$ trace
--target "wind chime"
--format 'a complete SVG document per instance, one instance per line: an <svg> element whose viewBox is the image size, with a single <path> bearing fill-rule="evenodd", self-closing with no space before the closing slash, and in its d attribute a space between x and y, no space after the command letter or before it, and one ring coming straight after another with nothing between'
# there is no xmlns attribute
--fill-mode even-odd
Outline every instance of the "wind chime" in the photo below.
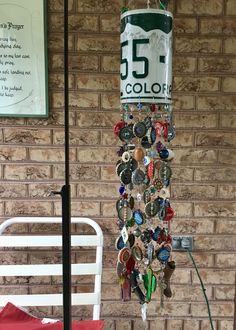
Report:
<svg viewBox="0 0 236 330"><path fill-rule="evenodd" d="M129 301L133 292L142 306L142 318L146 319L147 305L151 300L156 288L159 287L161 307L163 306L164 296L171 297L170 278L175 268L175 263L172 259L172 242L170 226L174 216L174 211L170 203L170 184L172 173L170 165L174 155L170 147L170 142L175 136L175 129L172 118L171 94L172 72L172 15L167 9L167 3L163 1L160 5L160 9L151 9L149 3L147 9L137 10L130 10L122 7L121 24L121 65L120 69L121 85L121 119L114 125L114 134L122 143L117 152L119 159L116 165L116 172L120 180L119 197L116 203L117 217L117 223L120 233L115 244L118 251L117 274L121 290L122 301Z"/></svg>

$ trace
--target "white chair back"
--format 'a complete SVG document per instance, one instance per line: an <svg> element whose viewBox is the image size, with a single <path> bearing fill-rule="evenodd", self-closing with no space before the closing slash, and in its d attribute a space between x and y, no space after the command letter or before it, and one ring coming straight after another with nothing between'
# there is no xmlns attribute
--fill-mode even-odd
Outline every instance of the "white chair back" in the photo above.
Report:
<svg viewBox="0 0 236 330"><path fill-rule="evenodd" d="M101 228L95 221L88 218L79 218L73 217L71 220L72 224L86 224L92 227L96 233L95 235L71 235L71 247L94 247L96 250L96 259L95 263L85 263L71 264L71 275L95 275L94 291L87 293L72 293L72 306L77 305L93 305L93 320L99 320L100 316L101 292L102 259L103 247L103 234ZM29 233L22 235L6 235L5 230L10 226L16 224L62 224L61 218L55 217L19 217L6 220L0 226L0 248L37 247L62 247L62 235L36 235ZM0 276L62 276L62 264L15 264L13 265L0 265ZM0 306L4 306L9 302L19 306L63 306L62 294L40 294L12 295L8 295L0 295Z"/></svg>

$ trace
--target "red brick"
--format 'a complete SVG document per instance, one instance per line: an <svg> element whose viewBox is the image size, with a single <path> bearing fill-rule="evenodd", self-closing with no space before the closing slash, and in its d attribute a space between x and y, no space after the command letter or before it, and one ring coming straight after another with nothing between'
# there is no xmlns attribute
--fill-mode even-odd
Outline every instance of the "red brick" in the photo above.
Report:
<svg viewBox="0 0 236 330"><path fill-rule="evenodd" d="M90 37L86 36L86 37L79 36L76 43L76 51L80 51L101 52L109 52L107 53L114 52L118 52L119 48L119 39L118 37L110 36L102 36Z"/></svg>
<svg viewBox="0 0 236 330"><path fill-rule="evenodd" d="M175 151L175 164L187 164L185 163L192 164L199 164L199 162L202 164L215 164L215 163L217 159L217 154L216 150L209 150L197 149L199 150L193 149L183 149L181 150L179 149Z"/></svg>
<svg viewBox="0 0 236 330"><path fill-rule="evenodd" d="M4 182L3 180L0 184L0 198L5 199L22 198L27 196L27 186L21 183L22 184L17 184L15 183L9 184L9 182Z"/></svg>
<svg viewBox="0 0 236 330"><path fill-rule="evenodd" d="M206 182L208 181L217 182L221 182L223 183L232 181L232 176L233 178L235 174L236 176L236 170L232 167L228 167L228 166L223 168L215 167L211 166L211 168L203 168L203 167L195 169L195 180L198 181Z"/></svg>
<svg viewBox="0 0 236 330"><path fill-rule="evenodd" d="M111 91L118 90L119 84L119 80L117 76L93 75L79 75L76 79L76 83L77 89L84 90L95 90L102 91L106 90Z"/></svg>
<svg viewBox="0 0 236 330"><path fill-rule="evenodd" d="M223 77L222 84L222 89L224 92L235 93L236 89L236 78L234 77L225 77L224 79Z"/></svg>
<svg viewBox="0 0 236 330"><path fill-rule="evenodd" d="M29 128L27 129L20 129L16 130L15 128L5 128L4 131L4 139L6 143L11 144L30 144L43 145L50 144L51 140L51 131L48 129L44 129L42 130L34 128L34 129Z"/></svg>
<svg viewBox="0 0 236 330"><path fill-rule="evenodd" d="M175 117L175 123L177 128L208 128L216 128L218 124L218 118L216 114L196 113L176 113L174 119ZM178 133L178 129L177 130L177 135Z"/></svg>
<svg viewBox="0 0 236 330"><path fill-rule="evenodd" d="M102 15L100 16L100 20L101 30L102 32L119 33L120 29L120 21L118 15L114 16L115 15Z"/></svg>
<svg viewBox="0 0 236 330"><path fill-rule="evenodd" d="M195 330L199 330L200 322L197 320L193 320L194 319L190 320L184 320L184 328L182 329L186 330L190 330L188 329Z"/></svg>
<svg viewBox="0 0 236 330"><path fill-rule="evenodd" d="M215 296L217 300L228 300L233 301L234 297L234 293L233 286L226 286L220 285L215 287Z"/></svg>
<svg viewBox="0 0 236 330"><path fill-rule="evenodd" d="M197 2L193 0L187 1L189 0L179 0L177 4L177 12L183 14L208 15L208 16L213 15L219 15L222 13L223 9L223 1L221 0L216 0L210 6L209 2L202 0L197 1Z"/></svg>
<svg viewBox="0 0 236 330"><path fill-rule="evenodd" d="M235 100L236 102L236 96L234 95L226 95L228 96L223 95L219 98L218 96L203 96L199 95L197 101L197 108L200 110L220 110L221 112L225 110L234 110L236 109L236 105Z"/></svg>
<svg viewBox="0 0 236 330"><path fill-rule="evenodd" d="M174 24L175 24L174 28L174 32L177 34L186 33L193 33L197 32L197 22L196 18L188 18L184 17L179 18L177 16L174 20Z"/></svg>
<svg viewBox="0 0 236 330"><path fill-rule="evenodd" d="M236 5L234 0L228 0L226 4L226 11L227 15L235 15L236 13Z"/></svg>
<svg viewBox="0 0 236 330"><path fill-rule="evenodd" d="M231 202L220 202L214 201L216 202L195 202L194 208L196 217L197 216L204 217L220 217L235 217L236 212L235 211L235 203Z"/></svg>
<svg viewBox="0 0 236 330"><path fill-rule="evenodd" d="M200 271L200 275L204 284L206 285L209 284L233 284L234 282L234 271L232 270L218 270L212 269L214 270L208 270L202 269L198 271ZM196 273L194 271L193 276L193 283L197 284L198 282L199 284L199 279Z"/></svg>
<svg viewBox="0 0 236 330"><path fill-rule="evenodd" d="M221 47L221 40L214 38L193 38L179 37L176 41L176 52L179 53L203 53L216 54L220 53ZM226 45L227 52L231 52L230 51L232 44L231 40L227 40L227 47Z"/></svg>
<svg viewBox="0 0 236 330"><path fill-rule="evenodd" d="M222 237L212 236L198 236L194 241L194 245L195 249L200 250L208 249L209 250L214 251L212 250L218 251L216 250L223 251L221 250L228 251L232 251L233 247L234 249L235 241L235 237L231 235L228 235L224 237L223 236L221 240L220 238Z"/></svg>
<svg viewBox="0 0 236 330"><path fill-rule="evenodd" d="M167 323L167 329L170 330L182 330L183 328L183 320L168 320Z"/></svg>
<svg viewBox="0 0 236 330"><path fill-rule="evenodd" d="M223 19L210 19L209 21L209 18L205 19L205 18L200 21L200 32L203 34L223 34L224 36L227 35L235 35L236 29L236 23L234 19L232 18L233 19L228 18L227 20Z"/></svg>
<svg viewBox="0 0 236 330"><path fill-rule="evenodd" d="M172 188L172 194L171 194L174 199L183 199L187 200L202 199L204 200L213 198L216 194L216 186L210 185L201 185L203 186L197 185L192 185L194 184L189 185L185 185L181 184L182 185L173 185Z"/></svg>
<svg viewBox="0 0 236 330"><path fill-rule="evenodd" d="M175 78L174 76L174 91L189 92L214 92L219 90L219 78L211 77L197 77L199 78L191 77L180 77L176 76Z"/></svg>
<svg viewBox="0 0 236 330"><path fill-rule="evenodd" d="M226 54L234 54L235 56L236 52L236 47L235 43L236 39L235 37L228 37L230 38L225 38L224 43L224 49Z"/></svg>
<svg viewBox="0 0 236 330"><path fill-rule="evenodd" d="M85 12L106 13L110 13L114 14L115 13L119 13L120 7L120 2L117 0L112 1L114 2L107 1L109 0L104 0L101 2L98 0L86 1L88 0L76 0L76 7L79 12Z"/></svg>
<svg viewBox="0 0 236 330"><path fill-rule="evenodd" d="M193 96L189 95L185 95L181 94L182 95L178 95L175 93L174 92L172 97L173 99L173 108L175 109L175 113L179 110L194 110L195 106L194 104L194 100Z"/></svg>
<svg viewBox="0 0 236 330"><path fill-rule="evenodd" d="M219 320L220 328L218 329L223 330L232 330L234 326L234 321L232 320L221 320L220 322Z"/></svg>
<svg viewBox="0 0 236 330"><path fill-rule="evenodd" d="M201 323L201 328L199 329L204 330L209 330L210 323L209 322L209 318L205 319L207 320L202 320ZM214 329L217 327L217 322L213 320L212 322Z"/></svg>
<svg viewBox="0 0 236 330"><path fill-rule="evenodd" d="M199 267L204 267L209 268L214 266L214 255L209 253L209 251L207 254L202 252L194 252L194 259ZM173 255L173 259L174 259L176 263L177 269L182 268L188 268L193 266L192 262L187 253L179 252L174 250ZM172 229L175 226L171 226L172 234L173 232L175 236L179 232L174 230L174 228ZM180 232L179 235L183 236L181 235L187 234L187 235L191 234L191 232L183 233L185 232ZM174 288L178 283L177 281L175 284L174 282ZM175 219L174 223L177 220Z"/></svg>
<svg viewBox="0 0 236 330"><path fill-rule="evenodd" d="M225 234L231 234L236 233L236 221L232 220L228 220L226 221L222 219L218 219L218 221L216 223L216 233Z"/></svg>
<svg viewBox="0 0 236 330"><path fill-rule="evenodd" d="M211 304L211 313L214 318L217 317L225 316L228 317L232 317L233 315L233 304L231 303L220 302L222 303L217 303ZM196 317L206 317L208 316L208 312L205 303L199 304L200 303L196 304L192 304L192 315Z"/></svg>
<svg viewBox="0 0 236 330"><path fill-rule="evenodd" d="M161 330L165 330L166 328L166 320L163 320L157 319L155 320L151 320L150 323L150 330L157 330L155 329Z"/></svg>
<svg viewBox="0 0 236 330"><path fill-rule="evenodd" d="M200 72L219 73L227 73L231 74L236 73L236 59L233 57L211 57L205 58L199 58L199 70Z"/></svg>
<svg viewBox="0 0 236 330"><path fill-rule="evenodd" d="M13 200L9 201L5 201L5 215L9 217L18 216L48 216L52 215L52 203L47 201L34 201L30 204L28 200L26 201Z"/></svg>
<svg viewBox="0 0 236 330"><path fill-rule="evenodd" d="M228 132L220 133L218 131L216 132L211 132L197 133L196 136L196 146L211 146L228 147L232 147L235 145L236 139L236 134L232 132Z"/></svg>
<svg viewBox="0 0 236 330"><path fill-rule="evenodd" d="M215 223L214 219L195 219L197 218L191 219L183 219L180 218L176 219L172 222L171 227L172 231L176 234L204 234L212 234L214 231L214 223ZM226 227L225 221L221 221Z"/></svg>
<svg viewBox="0 0 236 330"><path fill-rule="evenodd" d="M216 264L220 266L220 267L229 268L235 268L236 266L236 255L232 253L225 254L221 253L223 254L218 253L216 256Z"/></svg>
<svg viewBox="0 0 236 330"><path fill-rule="evenodd" d="M173 60L173 65L174 75L179 74L187 73L191 73L195 72L196 68L196 62L197 62L196 58L192 57L189 57L175 56Z"/></svg>

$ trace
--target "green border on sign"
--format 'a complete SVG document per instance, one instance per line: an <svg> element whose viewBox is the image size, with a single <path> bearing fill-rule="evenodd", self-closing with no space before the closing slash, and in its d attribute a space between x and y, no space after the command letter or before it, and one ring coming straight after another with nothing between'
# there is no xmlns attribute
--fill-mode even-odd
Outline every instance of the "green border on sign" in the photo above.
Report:
<svg viewBox="0 0 236 330"><path fill-rule="evenodd" d="M122 18L121 21L121 33L123 33L127 24L129 23L129 24L137 26L147 32L158 29L163 31L163 32L167 34L171 32L172 30L172 17L170 16L158 13L138 13L136 14L128 15Z"/></svg>
<svg viewBox="0 0 236 330"><path fill-rule="evenodd" d="M45 65L45 97L46 95L45 102L46 111L44 116L43 114L41 117L48 117L49 113L49 107L48 84L48 57L47 44L48 40L47 35L47 2L46 0L42 0L44 1L44 47Z"/></svg>

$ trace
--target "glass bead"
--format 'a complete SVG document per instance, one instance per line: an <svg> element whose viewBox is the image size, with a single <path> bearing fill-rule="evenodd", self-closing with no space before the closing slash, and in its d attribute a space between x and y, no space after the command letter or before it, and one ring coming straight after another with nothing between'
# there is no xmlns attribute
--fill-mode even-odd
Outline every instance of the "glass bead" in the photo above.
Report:
<svg viewBox="0 0 236 330"><path fill-rule="evenodd" d="M157 105L153 104L151 106L151 112L155 112L156 110L156 106Z"/></svg>
<svg viewBox="0 0 236 330"><path fill-rule="evenodd" d="M129 119L129 115L128 114L124 114L123 118L124 116L124 121L127 121Z"/></svg>
<svg viewBox="0 0 236 330"><path fill-rule="evenodd" d="M138 199L136 200L140 202L142 200L142 196L139 192L136 197Z"/></svg>
<svg viewBox="0 0 236 330"><path fill-rule="evenodd" d="M123 195L123 198L127 200L128 196L127 192L126 194L125 192Z"/></svg>
<svg viewBox="0 0 236 330"><path fill-rule="evenodd" d="M118 218L117 222L116 222L119 229L120 231L124 226L124 221L119 219Z"/></svg>
<svg viewBox="0 0 236 330"><path fill-rule="evenodd" d="M121 196L124 192L125 190L125 187L123 185L119 187L119 192Z"/></svg>
<svg viewBox="0 0 236 330"><path fill-rule="evenodd" d="M160 150L159 153L160 157L163 159L167 159L169 157L169 153L167 149L163 148L165 149Z"/></svg>
<svg viewBox="0 0 236 330"><path fill-rule="evenodd" d="M139 102L137 105L138 110L142 110L142 106L143 107L142 103Z"/></svg>
<svg viewBox="0 0 236 330"><path fill-rule="evenodd" d="M155 158L156 154L157 156L157 151L153 150L150 150L149 155L151 158Z"/></svg>
<svg viewBox="0 0 236 330"><path fill-rule="evenodd" d="M164 105L164 109L165 111L169 111L169 105L165 104L167 105Z"/></svg>
<svg viewBox="0 0 236 330"><path fill-rule="evenodd" d="M129 105L127 104L124 105L124 110L127 111L129 110Z"/></svg>
<svg viewBox="0 0 236 330"><path fill-rule="evenodd" d="M144 260L144 263L147 267L149 264L149 259L147 258L142 259Z"/></svg>
<svg viewBox="0 0 236 330"><path fill-rule="evenodd" d="M134 218L131 219L127 221L127 226L129 227L133 227L135 223L135 222Z"/></svg>
<svg viewBox="0 0 236 330"><path fill-rule="evenodd" d="M142 233L139 227L138 227L133 231L135 232L133 232L136 237L139 237Z"/></svg>
<svg viewBox="0 0 236 330"><path fill-rule="evenodd" d="M150 193L153 194L157 191L156 190L154 186L151 186L150 189Z"/></svg>
<svg viewBox="0 0 236 330"><path fill-rule="evenodd" d="M156 149L159 153L164 147L163 145L159 140L156 144Z"/></svg>

